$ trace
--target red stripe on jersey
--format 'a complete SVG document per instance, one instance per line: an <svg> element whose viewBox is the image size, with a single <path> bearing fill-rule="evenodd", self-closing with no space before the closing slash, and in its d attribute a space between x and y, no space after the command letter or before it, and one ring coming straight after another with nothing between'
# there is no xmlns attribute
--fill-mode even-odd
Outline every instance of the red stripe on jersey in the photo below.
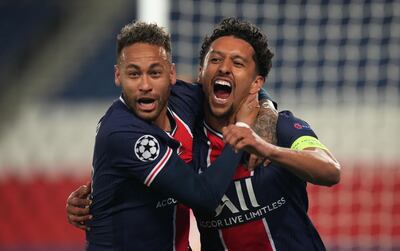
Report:
<svg viewBox="0 0 400 251"><path fill-rule="evenodd" d="M174 226L175 224L175 251L187 251L189 246L189 240L190 218L190 209L186 206L182 204L178 204L176 207L176 212ZM181 144L178 150L178 154L181 159L186 163L192 162L192 152L193 136L188 125L181 119L178 115L171 111L176 123L176 127L171 136Z"/></svg>
<svg viewBox="0 0 400 251"><path fill-rule="evenodd" d="M156 176L161 170L165 165L169 159L172 154L172 149L168 147L167 146L167 150L165 154L162 158L153 169L150 173L145 180L145 184L146 186L150 186Z"/></svg>
<svg viewBox="0 0 400 251"><path fill-rule="evenodd" d="M270 234L268 225L264 218L243 224L229 227L218 230L220 234L219 237L225 249L231 251L241 251L245 250L258 251L275 251L274 243ZM220 155L224 146L222 135L215 131L206 124L204 130L207 136L209 145L209 156L208 166ZM252 176L252 172L247 170L245 166L241 164L236 170L233 179L236 180Z"/></svg>
<svg viewBox="0 0 400 251"><path fill-rule="evenodd" d="M190 208L182 204L178 204L177 206L176 204L175 236L175 251L187 251L189 246L189 240L190 218Z"/></svg>
<svg viewBox="0 0 400 251"><path fill-rule="evenodd" d="M210 128L206 126L204 129L204 131L208 139L209 143L209 150L210 148L208 155L207 166L211 165L211 163L215 161L215 160L221 153L223 149L224 145L224 143L221 137L221 135L219 135L214 131L210 129Z"/></svg>
<svg viewBox="0 0 400 251"><path fill-rule="evenodd" d="M188 163L192 161L192 152L193 136L191 131L188 125L176 114L172 112L173 117L175 118L176 126L176 130L174 130L172 137L181 143L181 145L178 150L178 154L182 160L186 163Z"/></svg>
<svg viewBox="0 0 400 251"><path fill-rule="evenodd" d="M221 241L226 249L230 251L241 251L245 250L258 251L275 251L274 245L270 239L268 232L269 231L268 226L264 225L263 218L259 220L254 221L244 224L218 230L222 232L220 235Z"/></svg>
<svg viewBox="0 0 400 251"><path fill-rule="evenodd" d="M209 143L209 157L208 155L209 160L207 164L209 166L221 153L225 145L222 138L220 137L222 136L207 126L205 128L206 135L208 139ZM242 164L236 169L233 179L235 179L233 180L244 178L251 176L251 171L248 171L246 167Z"/></svg>
<svg viewBox="0 0 400 251"><path fill-rule="evenodd" d="M240 164L237 168L234 175L233 179L235 180L244 178L252 176L251 175L251 171L250 171L242 164Z"/></svg>

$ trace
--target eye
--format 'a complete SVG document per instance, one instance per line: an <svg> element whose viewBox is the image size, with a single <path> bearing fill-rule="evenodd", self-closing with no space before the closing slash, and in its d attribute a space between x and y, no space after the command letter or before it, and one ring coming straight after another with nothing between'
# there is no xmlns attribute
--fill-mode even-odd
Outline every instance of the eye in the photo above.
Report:
<svg viewBox="0 0 400 251"><path fill-rule="evenodd" d="M162 72L158 70L155 70L150 72L151 77L156 78L160 77L162 73Z"/></svg>
<svg viewBox="0 0 400 251"><path fill-rule="evenodd" d="M140 75L140 73L135 71L131 72L128 72L128 76L131 78L138 78Z"/></svg>
<svg viewBox="0 0 400 251"><path fill-rule="evenodd" d="M222 59L218 57L211 57L209 61L212 63L218 63L222 61Z"/></svg>
<svg viewBox="0 0 400 251"><path fill-rule="evenodd" d="M244 67L244 63L240 61L234 61L234 65L237 67Z"/></svg>

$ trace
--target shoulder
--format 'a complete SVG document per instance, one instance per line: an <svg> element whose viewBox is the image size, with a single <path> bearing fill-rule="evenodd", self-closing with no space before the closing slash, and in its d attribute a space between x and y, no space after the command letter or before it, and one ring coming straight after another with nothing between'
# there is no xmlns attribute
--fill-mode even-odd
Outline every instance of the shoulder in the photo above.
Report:
<svg viewBox="0 0 400 251"><path fill-rule="evenodd" d="M311 136L317 138L317 137L310 125L305 121L295 116L291 111L286 110L279 113L277 124L277 128L276 133L277 133L278 145L285 147L290 147L294 141L298 138L302 136Z"/></svg>
<svg viewBox="0 0 400 251"><path fill-rule="evenodd" d="M191 124L203 117L202 116L203 100L204 99L201 85L193 83L189 83L179 80L177 80L176 84L173 86L169 100L169 107L189 124Z"/></svg>
<svg viewBox="0 0 400 251"><path fill-rule="evenodd" d="M278 115L278 127L281 126L281 127L286 126L292 127L296 129L303 129L308 130L306 129L311 129L310 125L304 120L295 116L292 112L288 110L283 110L285 111L280 111Z"/></svg>
<svg viewBox="0 0 400 251"><path fill-rule="evenodd" d="M197 94L202 92L202 88L200 84L196 83L191 83L183 81L178 79L172 89L172 92L177 93Z"/></svg>
<svg viewBox="0 0 400 251"><path fill-rule="evenodd" d="M125 132L141 132L141 134L149 128L149 123L145 121L140 119L132 112L128 109L124 103L117 99L109 108L105 114L100 121L98 127L98 134L105 136L118 132L124 131Z"/></svg>
<svg viewBox="0 0 400 251"><path fill-rule="evenodd" d="M202 85L195 83L189 83L181 80L177 80L171 91L171 101L180 101L193 103L200 103L203 99Z"/></svg>

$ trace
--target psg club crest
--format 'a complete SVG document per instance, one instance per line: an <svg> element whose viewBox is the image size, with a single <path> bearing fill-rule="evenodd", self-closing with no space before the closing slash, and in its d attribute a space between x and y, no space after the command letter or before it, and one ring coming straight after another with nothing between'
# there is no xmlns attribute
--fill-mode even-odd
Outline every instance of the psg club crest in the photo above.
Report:
<svg viewBox="0 0 400 251"><path fill-rule="evenodd" d="M136 142L134 149L136 157L140 160L144 162L147 162L155 160L158 156L160 151L160 147L158 142L156 138L150 135L143 135L143 136L139 138Z"/></svg>

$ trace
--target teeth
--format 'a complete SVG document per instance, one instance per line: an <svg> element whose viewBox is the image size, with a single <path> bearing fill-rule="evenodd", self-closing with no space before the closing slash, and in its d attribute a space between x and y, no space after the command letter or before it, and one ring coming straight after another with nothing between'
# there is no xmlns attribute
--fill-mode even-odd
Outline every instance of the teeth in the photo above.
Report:
<svg viewBox="0 0 400 251"><path fill-rule="evenodd" d="M216 103L220 104L224 104L228 102L228 100L227 99L223 99L215 97Z"/></svg>
<svg viewBox="0 0 400 251"><path fill-rule="evenodd" d="M215 81L215 84L224 85L222 86L227 86L231 87L231 83L228 82L223 80L219 80Z"/></svg>

